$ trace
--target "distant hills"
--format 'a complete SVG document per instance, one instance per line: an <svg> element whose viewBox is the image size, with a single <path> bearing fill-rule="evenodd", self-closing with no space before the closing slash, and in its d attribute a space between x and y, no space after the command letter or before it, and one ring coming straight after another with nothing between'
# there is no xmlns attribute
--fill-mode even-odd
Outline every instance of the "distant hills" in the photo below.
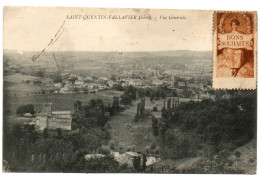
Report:
<svg viewBox="0 0 260 176"><path fill-rule="evenodd" d="M181 58L185 60L186 59L190 60L191 59L202 59L211 60L212 58L212 52L210 51L198 51L180 50L177 50L173 51L155 51L127 52L114 51L110 52L98 51L53 51L57 57L57 59L62 58L68 58L73 59L71 58L84 59L106 59L104 60L116 59L120 58L121 59L150 58L148 59L157 58ZM32 56L41 52L42 51L24 51L8 50L4 50L4 55L22 59L31 59ZM47 57L51 56L51 52L50 51L44 54L40 57Z"/></svg>

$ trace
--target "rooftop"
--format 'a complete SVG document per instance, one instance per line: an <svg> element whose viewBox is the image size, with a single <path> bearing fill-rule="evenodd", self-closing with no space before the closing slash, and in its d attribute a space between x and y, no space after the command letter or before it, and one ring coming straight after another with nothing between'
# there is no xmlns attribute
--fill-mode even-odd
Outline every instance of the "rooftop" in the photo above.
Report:
<svg viewBox="0 0 260 176"><path fill-rule="evenodd" d="M52 114L57 115L68 115L72 112L68 111L53 111Z"/></svg>

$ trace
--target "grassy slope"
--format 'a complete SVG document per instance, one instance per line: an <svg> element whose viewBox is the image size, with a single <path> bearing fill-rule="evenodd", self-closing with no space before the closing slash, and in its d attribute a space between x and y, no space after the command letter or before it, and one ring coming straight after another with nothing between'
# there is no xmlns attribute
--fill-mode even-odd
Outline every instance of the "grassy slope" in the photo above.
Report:
<svg viewBox="0 0 260 176"><path fill-rule="evenodd" d="M257 157L256 150L256 139L253 139L248 143L236 149L234 152L236 152L236 151L241 153L241 156L238 158L232 155L230 157L233 162L233 163L232 167L236 169L241 169L245 171L245 173L250 174L255 174L257 161L256 158Z"/></svg>
<svg viewBox="0 0 260 176"><path fill-rule="evenodd" d="M124 151L129 146L135 145L136 151L139 151L144 152L144 148L148 145L149 145L156 139L153 134L152 129L152 122L151 118L148 118L141 122L135 123L134 122L134 117L136 112L138 100L132 102L131 106L125 110L112 117L110 121L111 125L110 134L111 132L111 139L115 141L118 145L120 142L124 144L125 148ZM158 104L162 104L163 100L157 102L153 104L147 98L146 101L146 105L145 109L151 109L154 105ZM131 125L131 129L127 129L124 125L129 124ZM162 108L157 108L160 109Z"/></svg>
<svg viewBox="0 0 260 176"><path fill-rule="evenodd" d="M125 149L125 151L128 146L135 145L136 149L136 151L139 151L144 152L144 148L152 143L157 141L157 138L154 137L152 130L152 121L150 117L146 117L148 118L142 121L143 122L134 123L134 118L139 100L135 100L137 101L133 101L131 105L125 110L112 117L111 117L110 121L111 127L110 132L111 136L111 140L114 140L116 144L119 144L120 142L124 143ZM146 98L146 102L145 109L148 110L152 110L153 106L157 106L158 110L158 111L162 111L161 110L163 106L163 101L162 99L157 101L151 102L150 102L149 98ZM126 124L130 124L132 129L128 130L125 126ZM179 100L182 101L188 101L188 99L183 98ZM160 112L156 112L159 114L160 114ZM117 146L116 149L118 149Z"/></svg>

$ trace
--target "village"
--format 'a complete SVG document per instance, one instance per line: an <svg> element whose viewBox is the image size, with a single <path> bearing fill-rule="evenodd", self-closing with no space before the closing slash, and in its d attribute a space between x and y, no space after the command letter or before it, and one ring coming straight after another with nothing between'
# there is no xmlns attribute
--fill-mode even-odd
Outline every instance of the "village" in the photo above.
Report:
<svg viewBox="0 0 260 176"><path fill-rule="evenodd" d="M174 146L169 141L165 141L165 135L175 134L175 131L171 131L177 119L188 118L184 123L188 123L190 127L196 124L191 122L193 118L188 116L179 116L180 112L190 112L181 110L189 104L222 101L228 101L233 96L226 92L217 92L212 88L210 64L205 58L183 63L179 60L171 61L166 65L163 61L152 58L141 60L121 59L115 54L115 60L110 56L103 60L99 60L76 58L73 63L65 59L59 66L52 64L52 60L40 60L41 63L25 63L17 58L6 57L4 71L4 117L11 129L21 126L22 133L32 135L36 133L38 137L31 137L39 142L51 139L57 142L61 141L71 143L71 147L81 149L85 148L83 154L77 157L74 150L67 154L58 150L52 154L39 151L37 155L33 154L27 156L29 165L42 162L49 166L47 162L70 158L75 161L80 157L85 159L83 165L87 165L93 161L103 161L107 159L121 167L137 172L178 172L184 169L189 169L200 160L201 156L193 157L190 153L188 158L180 158L175 154L169 153ZM163 162L170 156L174 164L168 165ZM181 149L189 145L180 140ZM245 110L242 106L237 105L241 113ZM164 143L168 143L169 147L166 151ZM168 128L170 133L164 133ZM106 55L100 54L102 59ZM178 148L177 153L182 150ZM37 150L36 146L31 147ZM79 141L81 145L76 145ZM173 128L178 130L177 126ZM142 167L137 164L141 163Z"/></svg>
<svg viewBox="0 0 260 176"><path fill-rule="evenodd" d="M154 70L148 69L146 70L135 70L123 71L123 73L118 75L112 75L111 77L103 76L98 77L94 76L90 76L81 74L61 73L58 80L54 78L44 77L40 77L28 75L24 75L20 73L17 73L4 76L5 78L5 89L12 94L25 95L29 96L39 94L59 94L82 93L90 93L94 94L101 91L107 90L120 89L122 90L129 86L133 86L139 89L152 89L156 88L161 87L172 90L173 93L181 97L192 98L215 98L210 94L213 89L212 89L210 81L205 81L198 79L175 79L174 74L167 71L159 74L159 70Z"/></svg>

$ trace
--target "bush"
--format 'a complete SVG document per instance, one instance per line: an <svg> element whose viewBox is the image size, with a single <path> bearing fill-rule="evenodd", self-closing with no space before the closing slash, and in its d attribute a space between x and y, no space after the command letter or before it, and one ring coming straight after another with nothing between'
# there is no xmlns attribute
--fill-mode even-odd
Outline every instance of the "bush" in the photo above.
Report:
<svg viewBox="0 0 260 176"><path fill-rule="evenodd" d="M125 148L125 144L122 142L120 142L119 145L119 151L122 152L123 152L124 148Z"/></svg>
<svg viewBox="0 0 260 176"><path fill-rule="evenodd" d="M128 146L127 149L128 152L131 151L131 146Z"/></svg>
<svg viewBox="0 0 260 176"><path fill-rule="evenodd" d="M150 146L151 150L154 150L156 148L156 144L153 142Z"/></svg>
<svg viewBox="0 0 260 176"><path fill-rule="evenodd" d="M62 129L61 128L57 128L56 131L57 135L57 139L62 139L63 135L62 133Z"/></svg>
<svg viewBox="0 0 260 176"><path fill-rule="evenodd" d="M35 113L34 110L34 106L32 104L28 104L26 105L22 105L17 108L16 113L18 115L24 115L25 113L29 113L33 115Z"/></svg>
<svg viewBox="0 0 260 176"><path fill-rule="evenodd" d="M145 149L146 153L149 153L147 154L151 153L151 149L150 146L146 146Z"/></svg>
<svg viewBox="0 0 260 176"><path fill-rule="evenodd" d="M134 152L135 152L136 148L136 146L134 145L131 146L131 151Z"/></svg>
<svg viewBox="0 0 260 176"><path fill-rule="evenodd" d="M240 158L241 154L239 151L235 151L234 154L237 158Z"/></svg>
<svg viewBox="0 0 260 176"><path fill-rule="evenodd" d="M157 146L154 150L154 154L159 154L160 152L160 148L158 147Z"/></svg>
<svg viewBox="0 0 260 176"><path fill-rule="evenodd" d="M98 153L105 155L111 154L110 153L110 151L108 146L102 145L103 146L98 149Z"/></svg>
<svg viewBox="0 0 260 176"><path fill-rule="evenodd" d="M48 130L47 128L44 128L43 133L43 138L48 138L49 137Z"/></svg>
<svg viewBox="0 0 260 176"><path fill-rule="evenodd" d="M109 140L109 145L111 150L114 150L115 145L115 141L111 140L110 142Z"/></svg>
<svg viewBox="0 0 260 176"><path fill-rule="evenodd" d="M131 129L131 124L130 123L126 123L125 126L125 127L127 130Z"/></svg>
<svg viewBox="0 0 260 176"><path fill-rule="evenodd" d="M154 112L157 112L158 110L157 106L154 106L153 109Z"/></svg>

